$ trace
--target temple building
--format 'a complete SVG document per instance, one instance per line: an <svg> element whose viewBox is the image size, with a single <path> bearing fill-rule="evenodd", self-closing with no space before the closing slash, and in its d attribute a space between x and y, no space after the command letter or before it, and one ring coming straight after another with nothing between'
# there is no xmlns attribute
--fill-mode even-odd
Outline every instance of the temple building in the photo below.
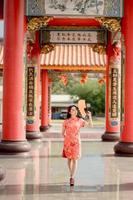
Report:
<svg viewBox="0 0 133 200"><path fill-rule="evenodd" d="M132 121L133 111L133 77L132 79L133 67L132 51L133 43L132 31L133 17L133 0L127 0L61 0L0 0L0 23L4 25L4 33L0 33L0 114L0 122L2 127L2 131L0 145L0 154L5 155L28 154L32 148L29 140L43 140L43 135L49 128L49 116L51 116L51 81L48 73L53 73L61 72L62 74L60 78L65 85L67 81L67 77L62 73L71 72L88 74L102 73L106 84L105 107L105 116L106 120L105 129L101 138L101 142L116 142L113 147L114 155L121 156L133 156L133 125ZM87 78L84 75L82 82ZM40 95L41 97L41 106L40 103Z"/></svg>

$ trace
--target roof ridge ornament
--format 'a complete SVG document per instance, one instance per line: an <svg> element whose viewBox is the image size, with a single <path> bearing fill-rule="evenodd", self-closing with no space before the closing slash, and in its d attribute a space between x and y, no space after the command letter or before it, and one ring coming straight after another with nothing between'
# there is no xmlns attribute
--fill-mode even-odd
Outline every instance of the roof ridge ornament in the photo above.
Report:
<svg viewBox="0 0 133 200"><path fill-rule="evenodd" d="M42 53L46 54L54 50L55 50L55 45L53 44L45 44L47 45L42 46L41 50L41 54L44 54Z"/></svg>
<svg viewBox="0 0 133 200"><path fill-rule="evenodd" d="M120 24L121 20L118 18L113 18L101 17L97 17L99 18L95 18L101 25L102 26L108 30L109 31L114 32L121 31L121 25Z"/></svg>
<svg viewBox="0 0 133 200"><path fill-rule="evenodd" d="M47 16L43 17L35 17L29 20L27 28L29 31L36 31L40 29L41 27L46 26L48 25L49 21L53 19L53 17L50 17Z"/></svg>
<svg viewBox="0 0 133 200"><path fill-rule="evenodd" d="M100 54L101 54L105 55L106 53L106 46L102 44L96 44L92 45L92 50L97 53Z"/></svg>

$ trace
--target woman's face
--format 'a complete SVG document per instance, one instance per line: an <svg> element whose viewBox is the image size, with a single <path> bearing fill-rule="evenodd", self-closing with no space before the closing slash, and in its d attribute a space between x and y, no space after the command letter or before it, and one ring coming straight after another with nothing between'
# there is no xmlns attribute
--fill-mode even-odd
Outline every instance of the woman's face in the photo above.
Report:
<svg viewBox="0 0 133 200"><path fill-rule="evenodd" d="M71 116L77 116L77 111L76 107L72 106L74 107L71 107L70 112Z"/></svg>

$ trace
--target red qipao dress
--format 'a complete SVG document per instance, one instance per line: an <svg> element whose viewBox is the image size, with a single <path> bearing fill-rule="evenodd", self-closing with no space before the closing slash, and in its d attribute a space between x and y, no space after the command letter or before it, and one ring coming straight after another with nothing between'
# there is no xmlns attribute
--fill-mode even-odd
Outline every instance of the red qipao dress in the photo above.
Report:
<svg viewBox="0 0 133 200"><path fill-rule="evenodd" d="M84 126L85 125L85 121L81 118L75 117L76 118L71 118L64 120L63 127L64 125L65 131L64 143L62 156L69 159L76 159L80 158L81 154L81 146L80 133L79 135L80 128Z"/></svg>

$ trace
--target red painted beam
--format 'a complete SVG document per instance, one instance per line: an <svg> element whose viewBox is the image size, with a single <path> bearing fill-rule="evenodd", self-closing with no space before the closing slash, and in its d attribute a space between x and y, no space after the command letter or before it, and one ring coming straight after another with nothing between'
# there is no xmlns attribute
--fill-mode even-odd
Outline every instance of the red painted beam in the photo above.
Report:
<svg viewBox="0 0 133 200"><path fill-rule="evenodd" d="M49 22L49 25L52 26L95 26L100 27L100 23L94 19L88 18L79 18L81 19L77 18L55 18Z"/></svg>

